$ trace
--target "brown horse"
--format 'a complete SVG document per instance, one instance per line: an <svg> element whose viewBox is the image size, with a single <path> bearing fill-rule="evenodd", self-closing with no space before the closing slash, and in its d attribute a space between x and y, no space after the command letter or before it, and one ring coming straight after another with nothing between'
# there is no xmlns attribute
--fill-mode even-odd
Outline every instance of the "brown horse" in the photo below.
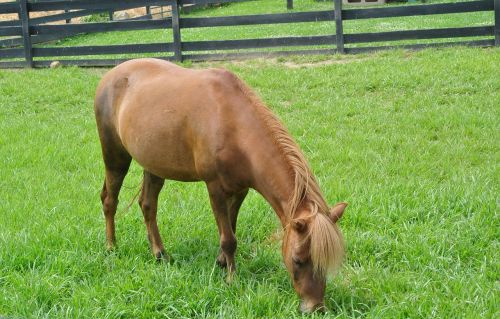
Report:
<svg viewBox="0 0 500 319"><path fill-rule="evenodd" d="M282 248L283 260L292 277L294 287L301 298L301 311L308 312L322 308L327 275L340 265L343 254L343 238L336 224L347 204L340 203L329 209L314 177L297 145L277 118L242 81L233 74L222 69L190 70L164 61L153 59L139 59L123 63L107 73L98 86L95 101L95 113L105 166L105 180L101 195L106 223L107 246L111 249L115 243L114 216L117 208L119 191L132 159L136 160L144 169L144 178L139 203L142 210L153 254L159 259L167 258L156 221L158 195L166 179L182 181L205 181L220 237L220 251L216 262L222 267L227 267L229 282L235 270L236 224L239 209L250 187L256 190L272 205L285 230Z"/></svg>

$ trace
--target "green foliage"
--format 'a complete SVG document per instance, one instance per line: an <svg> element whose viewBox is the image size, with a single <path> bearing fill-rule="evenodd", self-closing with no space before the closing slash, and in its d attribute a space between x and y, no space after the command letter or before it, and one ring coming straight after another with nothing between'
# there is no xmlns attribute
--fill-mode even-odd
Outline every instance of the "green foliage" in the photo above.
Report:
<svg viewBox="0 0 500 319"><path fill-rule="evenodd" d="M330 203L345 200L351 203L340 224L347 242L347 258L339 275L328 284L326 301L330 311L325 317L410 318L498 317L499 227L498 213L500 116L500 50L455 48L416 52L394 51L371 55L300 57L205 65L228 67L251 85L286 124L303 149ZM282 262L276 232L279 224L270 207L253 191L242 206L238 227L237 280L229 287L224 282L224 273L214 265L219 243L204 184L167 182L160 197L159 226L167 248L177 262L172 265L156 264L149 252L142 216L137 205L125 209L140 185L141 169L134 164L124 184L117 219L118 250L105 253L104 226L99 196L104 174L92 107L95 87L106 69L63 68L38 70L0 71L0 315L16 318L68 318L72 317L113 318L291 318L298 317L298 301Z"/></svg>
<svg viewBox="0 0 500 319"><path fill-rule="evenodd" d="M94 14L87 16L81 18L82 22L102 22L109 21L109 13L96 13L98 14Z"/></svg>

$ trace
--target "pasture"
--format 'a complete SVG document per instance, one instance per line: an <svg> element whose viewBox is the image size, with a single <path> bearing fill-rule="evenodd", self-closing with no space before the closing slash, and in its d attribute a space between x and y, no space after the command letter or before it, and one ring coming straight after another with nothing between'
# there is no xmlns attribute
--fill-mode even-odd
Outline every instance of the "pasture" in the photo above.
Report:
<svg viewBox="0 0 500 319"><path fill-rule="evenodd" d="M108 66L115 65L118 60L149 56L172 59L176 61L193 60L201 61L226 59L230 57L261 57L265 55L280 56L294 54L330 54L342 52L353 53L374 51L394 46L415 48L445 46L458 43L476 46L493 46L499 23L495 17L500 15L500 7L494 5L493 0L468 1L455 3L445 3L453 0L432 0L433 4L411 5L392 3L382 8L355 9L349 5L334 19L334 8L331 1L304 0L299 2L293 10L287 10L282 0L242 2L185 13L161 20L123 21L106 22L108 13L88 16L83 21L101 21L97 23L59 25L39 25L41 20L24 20L23 25L30 25L29 32L22 33L22 27L2 27L0 35L16 35L20 37L1 40L0 46L26 41L26 48L0 50L0 67L47 66L54 60L59 60L65 65ZM88 15L87 9L105 6L119 10L132 5L108 0L90 4L60 1L52 9L82 9ZM47 9L47 4L33 3L27 7L28 13L20 15L38 14ZM15 2L3 6L3 12L16 12ZM141 0L131 6L141 6L159 2ZM60 15L50 15L49 20L65 19ZM46 39L61 39L48 43Z"/></svg>
<svg viewBox="0 0 500 319"><path fill-rule="evenodd" d="M496 49L455 48L415 52L395 51L367 55L299 57L205 64L183 64L190 67L221 66L233 71L255 89L270 108L282 119L304 152L329 202L348 201L350 205L340 223L346 242L347 256L339 275L328 282L326 297L329 313L312 317L365 318L491 318L499 316L499 224L498 213L500 174L500 51ZM158 222L166 248L176 261L171 265L157 264L149 251L142 214L136 202L128 209L142 178L141 169L134 163L122 190L117 217L118 250L108 254L105 249L104 221L99 196L103 178L103 167L92 107L94 90L105 69L60 69L0 71L0 316L35 318L67 318L71 317L120 318L288 318L299 317L298 300L281 259L279 222L269 205L256 192L251 192L242 206L238 226L237 277L230 287L224 281L224 272L214 264L218 249L217 230L204 184L167 182L160 196Z"/></svg>

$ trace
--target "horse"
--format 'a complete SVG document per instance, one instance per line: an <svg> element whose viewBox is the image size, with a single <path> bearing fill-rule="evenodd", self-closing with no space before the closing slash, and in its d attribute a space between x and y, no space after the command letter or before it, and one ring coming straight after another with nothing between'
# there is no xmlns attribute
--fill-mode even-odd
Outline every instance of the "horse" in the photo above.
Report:
<svg viewBox="0 0 500 319"><path fill-rule="evenodd" d="M293 287L301 299L300 310L307 313L324 308L326 277L340 267L344 252L344 241L337 224L347 205L344 201L329 208L302 152L282 123L250 88L234 74L224 68L188 69L166 61L146 58L127 61L108 71L101 80L96 91L94 107L105 170L105 177L101 197L106 225L106 242L109 250L115 246L115 216L120 188L133 158L144 169L142 186L138 202L142 211L152 252L157 260L168 260L157 225L158 196L166 179L188 182L205 181L218 230L220 241L220 249L216 261L219 266L228 270L226 281L230 282L235 271L236 231L238 212L250 188L261 194L274 210L284 229L282 252L284 262L293 282Z"/></svg>

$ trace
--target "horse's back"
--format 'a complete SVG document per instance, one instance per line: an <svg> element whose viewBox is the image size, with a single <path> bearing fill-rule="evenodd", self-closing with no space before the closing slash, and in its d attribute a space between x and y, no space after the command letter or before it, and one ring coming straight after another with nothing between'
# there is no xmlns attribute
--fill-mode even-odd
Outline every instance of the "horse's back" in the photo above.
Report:
<svg viewBox="0 0 500 319"><path fill-rule="evenodd" d="M202 70L185 69L174 64L154 59L140 59L126 62L109 71L104 77L97 90L95 108L99 126L112 126L123 146L133 158L149 171L161 177L185 181L206 180L213 178L217 170L217 153L230 145L233 153L237 145L227 140L236 138L238 128L237 124L240 110L234 105L243 103L237 99L243 99L237 88L237 78L228 71L214 69Z"/></svg>

